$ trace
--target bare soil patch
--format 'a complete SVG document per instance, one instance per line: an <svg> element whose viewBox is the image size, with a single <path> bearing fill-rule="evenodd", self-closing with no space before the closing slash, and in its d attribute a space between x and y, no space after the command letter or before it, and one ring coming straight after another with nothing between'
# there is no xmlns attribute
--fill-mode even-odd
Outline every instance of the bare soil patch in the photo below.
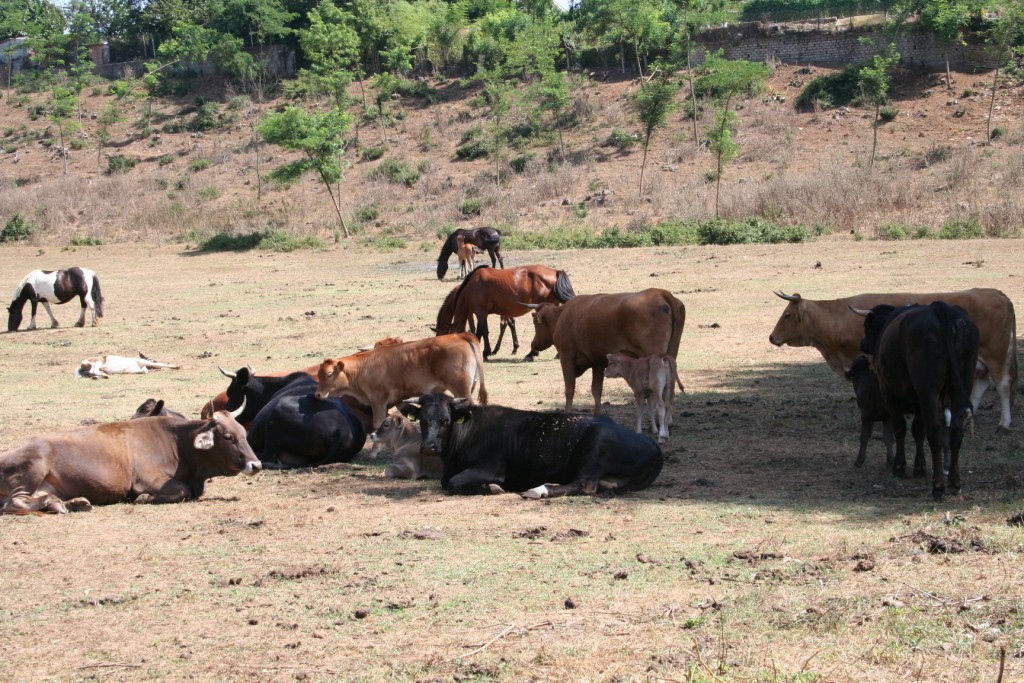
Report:
<svg viewBox="0 0 1024 683"><path fill-rule="evenodd" d="M633 495L532 502L513 496L449 497L432 481L389 481L381 460L212 481L200 501L170 506L113 505L63 517L1 516L0 676L5 680L440 681L494 680L859 681L995 681L1001 647L1006 647L1006 681L1024 677L1022 531L1010 521L1021 506L1024 420L1017 409L1013 434L998 437L994 393L985 396L974 434L964 441L964 494L933 504L927 479L895 479L886 471L881 439L872 442L864 469L854 469L860 424L852 390L811 349L773 348L766 339L783 307L773 288L822 299L863 291L955 289L991 285L1022 302L1024 245L1011 241L879 243L829 239L797 245L509 253L509 265L543 263L568 270L578 294L661 286L680 296L689 310L678 364L687 393L676 398L676 422L663 473L650 489ZM128 417L150 395L189 415L226 385L215 365L271 371L298 368L388 335L423 337L452 281L438 282L429 268L435 253L386 255L347 244L321 253L188 255L177 247L106 246L47 253L26 246L0 250L0 270L11 283L32 268L83 264L99 272L108 314L99 328L73 329L73 304L53 308L65 327L0 335L0 367L8 387L0 404L0 448L13 448L32 434ZM525 365L505 352L485 367L491 401L526 409L559 410L563 400L560 371L551 351ZM103 351L130 355L137 349L183 368L93 382L72 376L81 358ZM608 380L605 407L616 420L630 426L635 410L625 383ZM578 407L590 408L588 374L578 384Z"/></svg>

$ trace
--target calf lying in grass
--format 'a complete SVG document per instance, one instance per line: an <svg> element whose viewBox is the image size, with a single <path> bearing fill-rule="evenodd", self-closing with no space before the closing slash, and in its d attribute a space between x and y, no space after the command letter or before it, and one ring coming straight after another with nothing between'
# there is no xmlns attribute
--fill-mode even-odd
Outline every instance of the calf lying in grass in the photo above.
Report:
<svg viewBox="0 0 1024 683"><path fill-rule="evenodd" d="M442 464L439 456L421 454L421 433L419 425L413 423L401 414L393 413L386 418L379 429L371 435L373 446L368 454L370 458L377 458L382 450L391 450L394 454L393 463L387 466L384 473L385 477L409 479L430 478L441 478Z"/></svg>
<svg viewBox="0 0 1024 683"><path fill-rule="evenodd" d="M636 433L642 433L643 415L648 412L652 433L657 433L659 443L667 442L672 422L672 407L675 386L677 383L681 391L685 391L677 372L675 360L671 355L661 353L637 359L625 355L612 353L607 355L609 361L604 377L613 378L623 378L633 391L637 408Z"/></svg>

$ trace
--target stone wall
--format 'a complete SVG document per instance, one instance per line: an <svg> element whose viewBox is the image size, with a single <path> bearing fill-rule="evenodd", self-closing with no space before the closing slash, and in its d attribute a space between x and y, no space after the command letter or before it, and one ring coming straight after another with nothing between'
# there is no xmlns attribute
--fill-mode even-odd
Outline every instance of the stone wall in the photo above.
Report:
<svg viewBox="0 0 1024 683"><path fill-rule="evenodd" d="M871 44L862 44L861 37L878 38L879 45L884 45L885 39L877 30L797 28L751 22L733 27L711 31L697 37L702 47L694 57L697 62L703 61L706 53L722 49L726 58L756 61L777 61L788 64L839 66L869 59L879 51ZM941 71L945 69L945 48L930 34L919 32L909 32L897 38L896 45L901 57L901 65ZM950 65L952 69L963 72L987 70L994 66L983 45L969 44L949 48Z"/></svg>

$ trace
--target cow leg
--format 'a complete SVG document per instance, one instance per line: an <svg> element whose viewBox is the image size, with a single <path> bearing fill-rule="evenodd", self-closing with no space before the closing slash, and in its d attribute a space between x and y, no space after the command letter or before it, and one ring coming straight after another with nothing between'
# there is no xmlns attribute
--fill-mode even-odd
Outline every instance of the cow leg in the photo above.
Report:
<svg viewBox="0 0 1024 683"><path fill-rule="evenodd" d="M599 416L601 408L601 401L603 386L604 372L604 368L600 368L596 366L592 368L592 393L595 401L594 414Z"/></svg>
<svg viewBox="0 0 1024 683"><path fill-rule="evenodd" d="M417 480L417 469L416 464L407 458L397 458L395 462L389 465L385 468L384 475L386 478L407 479Z"/></svg>
<svg viewBox="0 0 1024 683"><path fill-rule="evenodd" d="M570 412L572 409L575 390L576 376L573 360L565 356L559 358L562 371L565 389L565 412Z"/></svg>
<svg viewBox="0 0 1024 683"><path fill-rule="evenodd" d="M894 460L894 436L892 431L891 424L887 421L883 421L882 437L886 448L886 464L888 467L892 467Z"/></svg>
<svg viewBox="0 0 1024 683"><path fill-rule="evenodd" d="M178 480L170 479L155 492L145 492L138 495L133 502L137 504L154 504L175 503L183 501L192 497L192 491L188 484Z"/></svg>
<svg viewBox="0 0 1024 683"><path fill-rule="evenodd" d="M912 422L912 435L915 441L915 451L914 472L915 476L924 476L926 473L926 465L924 449L925 436L924 429L924 424L920 414L916 413Z"/></svg>
<svg viewBox="0 0 1024 683"><path fill-rule="evenodd" d="M959 427L952 427L950 435L950 443L951 457L948 470L948 480L949 486L953 495L959 494L961 490L961 481L959 469L959 454L964 434L964 430Z"/></svg>
<svg viewBox="0 0 1024 683"><path fill-rule="evenodd" d="M489 492L489 484L499 484L504 483L493 473L484 469L470 468L459 473L450 479L447 484L446 489L450 494L481 494Z"/></svg>
<svg viewBox="0 0 1024 683"><path fill-rule="evenodd" d="M857 458L854 463L854 467L862 467L865 461L867 447L873 432L874 423L868 418L862 418L860 438L860 445ZM887 459L891 460L891 452ZM889 433L891 439L891 427ZM887 462L890 466L893 463Z"/></svg>
<svg viewBox="0 0 1024 683"><path fill-rule="evenodd" d="M537 500L535 499L552 498L573 495L577 495L581 493L592 494L597 491L597 482L585 482L575 481L568 484L546 484L529 489L520 494L523 498Z"/></svg>
<svg viewBox="0 0 1024 683"><path fill-rule="evenodd" d="M890 422L896 443L896 455L892 471L894 475L902 478L906 478L906 466L905 447L906 425L905 420L902 414L891 414L890 418Z"/></svg>
<svg viewBox="0 0 1024 683"><path fill-rule="evenodd" d="M51 328L55 328L59 327L59 323L53 314L49 302L44 300L45 301L41 301L42 304L51 321ZM84 326L84 310L80 320L81 324L75 326ZM34 318L34 311L33 316Z"/></svg>
<svg viewBox="0 0 1024 683"><path fill-rule="evenodd" d="M23 490L18 490L11 494L0 508L0 513L7 514L26 514L38 511L59 514L65 514L69 512L59 497L48 491L38 490L30 495Z"/></svg>
<svg viewBox="0 0 1024 683"><path fill-rule="evenodd" d="M382 404L376 404L372 406L372 431L378 430L387 416L388 408L386 404L380 403Z"/></svg>

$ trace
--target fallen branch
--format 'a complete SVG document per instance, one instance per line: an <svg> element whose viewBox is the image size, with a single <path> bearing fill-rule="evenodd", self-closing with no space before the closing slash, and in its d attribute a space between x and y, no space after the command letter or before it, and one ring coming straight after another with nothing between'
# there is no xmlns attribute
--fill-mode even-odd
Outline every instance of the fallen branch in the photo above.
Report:
<svg viewBox="0 0 1024 683"><path fill-rule="evenodd" d="M504 637L514 629L515 625L514 624L507 627L497 635L471 652L456 657L456 659L460 659L478 654L486 649L495 642Z"/></svg>
<svg viewBox="0 0 1024 683"><path fill-rule="evenodd" d="M78 670L104 668L125 668L136 669L141 668L141 665L122 663L117 663L111 662L109 663L98 663L77 667Z"/></svg>

